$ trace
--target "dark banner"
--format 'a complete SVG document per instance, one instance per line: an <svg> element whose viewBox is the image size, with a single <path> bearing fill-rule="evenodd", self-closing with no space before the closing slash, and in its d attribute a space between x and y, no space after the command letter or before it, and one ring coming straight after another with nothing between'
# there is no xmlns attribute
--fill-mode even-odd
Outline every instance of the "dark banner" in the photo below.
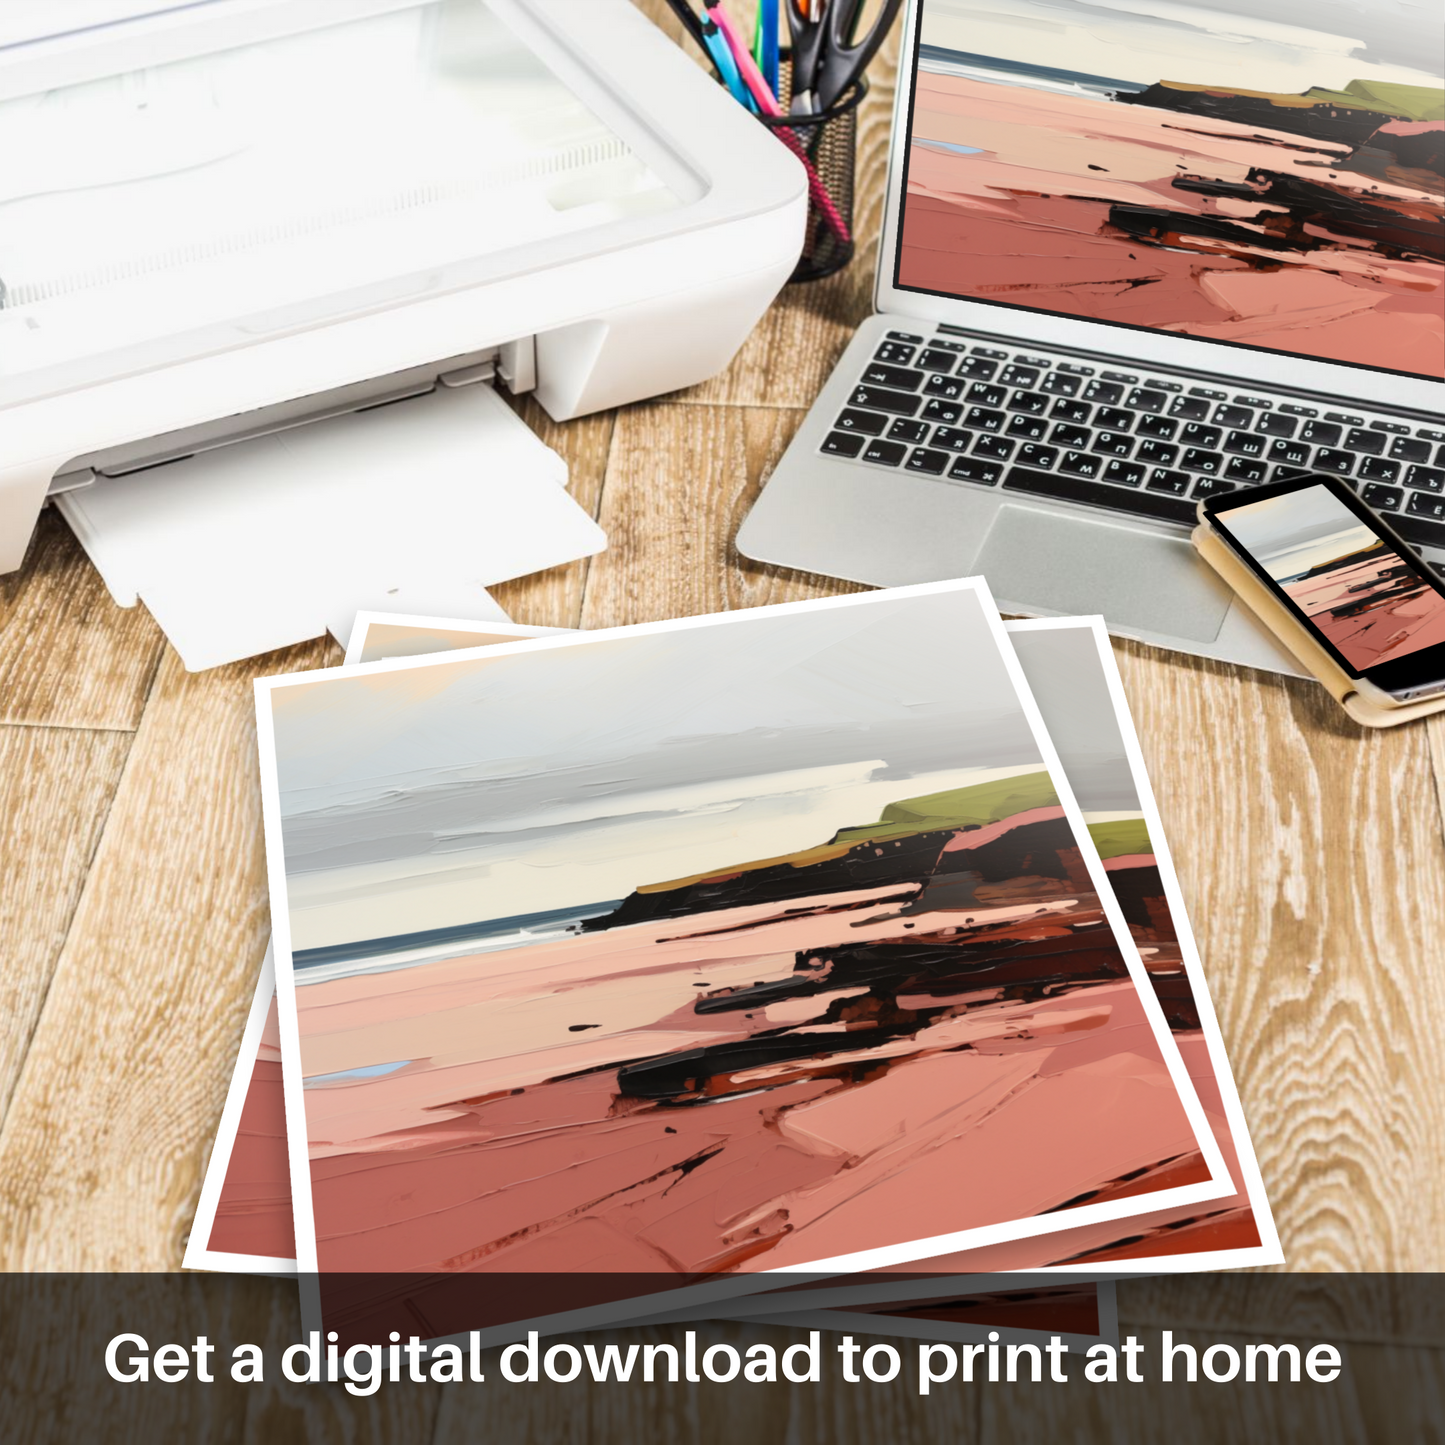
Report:
<svg viewBox="0 0 1445 1445"><path fill-rule="evenodd" d="M424 1323L372 1340L304 1328L296 1281L200 1275L0 1275L0 1433L6 1441L372 1441L626 1441L629 1445L746 1440L747 1445L829 1445L833 1442L1113 1441L1126 1442L1445 1442L1445 1292L1437 1275L1205 1275L1119 1282L1116 1320L1077 1286L998 1288L983 1294L872 1307L875 1326L851 1311L833 1327L721 1321L568 1329L488 1342L465 1331L438 1343ZM432 1282L394 1275L326 1281L329 1291L425 1298ZM484 1284L496 1308L556 1300L557 1280L511 1278ZM572 1278L569 1299L615 1297L620 1277Z"/></svg>

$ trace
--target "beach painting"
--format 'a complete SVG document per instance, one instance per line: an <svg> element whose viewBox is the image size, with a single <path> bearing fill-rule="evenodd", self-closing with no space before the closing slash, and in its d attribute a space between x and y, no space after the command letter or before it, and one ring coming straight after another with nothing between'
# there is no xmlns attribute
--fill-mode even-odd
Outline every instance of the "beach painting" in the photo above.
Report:
<svg viewBox="0 0 1445 1445"><path fill-rule="evenodd" d="M1145 1270L1167 1255L1171 1268L1237 1267L1281 1262L1282 1255L1195 946L1158 825L1150 832L1152 799L1106 634L1097 618L1007 621L1004 627L1033 693L1186 1066L1237 1187L1235 1196L949 1257L934 1264L954 1275L980 1273L992 1268L1039 1269L1067 1260L1070 1268L1106 1260L1116 1270ZM231 1094L244 1100L236 1120L229 1102L215 1145L186 1257L187 1267L295 1272L294 1247L272 965L269 952L257 986L258 1023L243 1042ZM545 635L549 630L454 621L361 614L352 633L347 662L369 661ZM930 1266L922 1262L906 1267L911 1276ZM762 1298L746 1302L749 1309L762 1308Z"/></svg>
<svg viewBox="0 0 1445 1445"><path fill-rule="evenodd" d="M1445 374L1445 222L1445 99L1438 24L1408 0L1218 0L1212 4L1143 5L1114 0L924 0L920 12L897 286L1435 377Z"/></svg>
<svg viewBox="0 0 1445 1445"><path fill-rule="evenodd" d="M260 967L250 1009L184 1254L184 1267L230 1272L290 1275L296 1272L294 1236L273 952L269 945ZM467 647L479 647L557 633L563 629L523 626L506 620L478 622L363 611L357 615L345 657L348 663Z"/></svg>
<svg viewBox="0 0 1445 1445"><path fill-rule="evenodd" d="M564 1275L777 1283L769 1271L872 1267L1230 1193L1229 1176L985 589L975 580L737 613L257 684L299 1264L303 1271ZM406 1306L442 1334L465 1325L418 1284Z"/></svg>
<svg viewBox="0 0 1445 1445"><path fill-rule="evenodd" d="M923 1319L949 1319L959 1296L987 1292L1002 1273L1040 1286L1062 1275L1170 1273L1282 1264L1284 1259L1253 1145L1103 618L1009 620L1004 625L1103 863L1110 892L1115 896L1234 1181L1233 1192L1200 1203L1169 1205L1123 1219L1084 1222L1058 1233L1010 1240L847 1277L815 1278L744 1301L747 1313L793 1327L815 1327L832 1316L831 1328L865 1328L855 1310L893 1310L901 1298L933 1302ZM663 1318L701 1319L698 1311Z"/></svg>
<svg viewBox="0 0 1445 1445"><path fill-rule="evenodd" d="M1445 598L1425 577L1419 565L1383 541L1322 484L1228 509L1219 519L1351 668L1360 672L1445 643Z"/></svg>
<svg viewBox="0 0 1445 1445"><path fill-rule="evenodd" d="M1075 1269L1106 1264L1120 1272L1238 1267L1283 1263L1283 1256L1227 1054L1104 622L1098 617L1010 621L1006 628L1074 791L1108 879L1237 1187L1229 1196L1062 1234L1048 1240L998 1246L998 1258L957 1256L953 1267L967 1272L1060 1265Z"/></svg>

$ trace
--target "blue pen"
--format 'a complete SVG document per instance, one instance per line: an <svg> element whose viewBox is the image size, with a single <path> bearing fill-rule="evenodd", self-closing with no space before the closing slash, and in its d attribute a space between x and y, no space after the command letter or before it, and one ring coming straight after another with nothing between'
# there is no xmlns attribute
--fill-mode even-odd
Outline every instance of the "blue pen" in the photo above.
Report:
<svg viewBox="0 0 1445 1445"><path fill-rule="evenodd" d="M757 56L759 67L767 84L775 97L779 93L779 0L759 0L758 17L761 40L761 53Z"/></svg>
<svg viewBox="0 0 1445 1445"><path fill-rule="evenodd" d="M736 99L751 110L757 110L754 101L742 78L730 48L715 22L710 18L704 17L702 21L702 38L709 55L722 80Z"/></svg>

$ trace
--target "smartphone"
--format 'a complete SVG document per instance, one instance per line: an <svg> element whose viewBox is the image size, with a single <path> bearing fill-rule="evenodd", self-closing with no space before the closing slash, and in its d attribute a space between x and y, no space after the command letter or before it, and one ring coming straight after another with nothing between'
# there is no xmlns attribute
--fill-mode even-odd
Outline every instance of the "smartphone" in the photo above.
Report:
<svg viewBox="0 0 1445 1445"><path fill-rule="evenodd" d="M1382 705L1399 705L1445 692L1445 583L1338 477L1307 475L1267 485L1213 496L1201 504L1202 519L1258 578L1284 609L1302 624L1356 683L1362 694Z"/></svg>

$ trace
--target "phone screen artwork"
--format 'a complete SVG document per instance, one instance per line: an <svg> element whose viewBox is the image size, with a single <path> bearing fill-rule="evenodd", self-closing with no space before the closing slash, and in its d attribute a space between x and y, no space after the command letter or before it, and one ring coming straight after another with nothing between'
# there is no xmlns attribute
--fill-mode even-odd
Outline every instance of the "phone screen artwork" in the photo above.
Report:
<svg viewBox="0 0 1445 1445"><path fill-rule="evenodd" d="M1371 525L1366 512L1348 505L1329 482L1320 481L1231 507L1225 500L1211 513L1214 524L1355 677L1371 675L1384 668L1388 674L1374 679L1392 688L1426 679L1404 676L1393 664L1412 658L1420 665L1428 649L1441 648L1440 660L1445 661L1445 593L1424 569L1425 565Z"/></svg>

